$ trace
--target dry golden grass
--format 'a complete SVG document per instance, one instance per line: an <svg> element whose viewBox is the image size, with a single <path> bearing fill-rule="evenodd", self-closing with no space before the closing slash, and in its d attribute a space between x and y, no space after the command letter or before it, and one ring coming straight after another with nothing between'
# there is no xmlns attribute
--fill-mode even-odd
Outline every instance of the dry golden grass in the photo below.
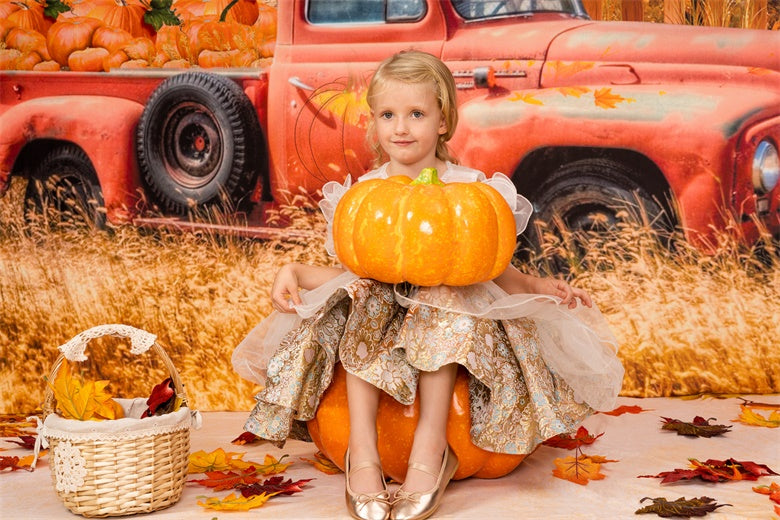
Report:
<svg viewBox="0 0 780 520"><path fill-rule="evenodd" d="M179 370L194 407L203 410L248 410L252 405L253 386L236 375L229 364L232 350L253 326L270 312L269 289L276 268L290 261L329 263L321 240L306 245L170 232L146 233L127 226L108 233L66 228L52 231L37 226L26 228L21 213L23 186L17 180L0 205L0 412L34 411L43 400L46 376L58 354L57 347L78 333L99 324L125 323L154 333ZM626 229L604 242L592 241L584 260L572 264L572 281L592 292L621 343L620 356L626 367L623 395L660 396L711 393L772 393L780 391L780 352L777 348L780 308L780 261L775 253L768 254L766 267L724 235L717 255L707 257L682 244L673 255L657 245L653 234L641 229ZM132 356L123 341L112 339L90 343L90 360L84 367L92 377L110 378L115 395L130 397L146 396L154 384L166 377L158 360ZM300 211L291 211L297 225L325 229L320 216ZM520 267L533 273L545 265L542 257ZM552 240L547 245L552 252L558 245Z"/></svg>
<svg viewBox="0 0 780 520"><path fill-rule="evenodd" d="M681 240L678 234L661 237L648 229L627 227L603 240L588 236L588 249L582 258L574 258L573 248L548 236L546 256L556 253L569 258L572 282L589 290L607 319L620 344L619 355L626 369L621 395L639 397L693 395L703 393L775 393L780 391L780 351L777 347L777 339L780 335L780 299L780 259L777 252L778 243L766 235L760 244L753 248L741 247L731 234L719 234L714 254L706 255ZM674 252L663 246L660 241L675 240ZM531 263L544 267L544 257Z"/></svg>

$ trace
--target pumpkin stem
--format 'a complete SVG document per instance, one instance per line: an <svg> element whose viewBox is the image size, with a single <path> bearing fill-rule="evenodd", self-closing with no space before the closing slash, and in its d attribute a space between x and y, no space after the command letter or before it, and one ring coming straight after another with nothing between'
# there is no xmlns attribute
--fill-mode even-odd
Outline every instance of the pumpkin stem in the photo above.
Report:
<svg viewBox="0 0 780 520"><path fill-rule="evenodd" d="M224 22L226 21L226 17L229 11L238 1L239 0L231 0L231 2L226 5L226 6L221 13L219 19L220 22Z"/></svg>
<svg viewBox="0 0 780 520"><path fill-rule="evenodd" d="M438 172L436 168L423 168L420 173L418 177L413 181L412 181L411 185L445 185L438 177Z"/></svg>

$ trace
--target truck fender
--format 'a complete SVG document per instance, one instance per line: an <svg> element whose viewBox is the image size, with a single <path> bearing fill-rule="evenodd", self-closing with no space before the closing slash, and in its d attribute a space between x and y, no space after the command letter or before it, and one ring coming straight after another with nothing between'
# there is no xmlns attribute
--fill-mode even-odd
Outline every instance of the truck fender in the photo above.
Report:
<svg viewBox="0 0 780 520"><path fill-rule="evenodd" d="M533 189L541 185L547 172L528 171L526 159L539 150L548 150L554 155L560 150L579 150L576 159L586 158L588 153L618 152L640 157L653 168L637 172L634 180L659 196L656 187L662 186L670 192L678 206L680 223L686 229L707 230L711 225L719 226L723 217L715 208L722 208L736 179L729 177L724 178L717 172L734 172L733 160L737 137L743 129L764 117L757 107L773 104L775 94L756 92L747 97L738 89L720 88L709 86L631 86L554 88L508 92L501 96L471 99L461 106L458 132L451 144L464 164L481 163L488 173L499 171L512 176L517 186L525 186L524 194L533 198Z"/></svg>
<svg viewBox="0 0 780 520"><path fill-rule="evenodd" d="M84 151L94 167L101 187L109 221L116 223L128 221L136 211L140 196L140 178L134 150L135 128L144 106L131 100L104 96L54 96L34 99L18 104L0 115L0 188L8 184L15 160L25 145L39 139L66 141L77 145Z"/></svg>

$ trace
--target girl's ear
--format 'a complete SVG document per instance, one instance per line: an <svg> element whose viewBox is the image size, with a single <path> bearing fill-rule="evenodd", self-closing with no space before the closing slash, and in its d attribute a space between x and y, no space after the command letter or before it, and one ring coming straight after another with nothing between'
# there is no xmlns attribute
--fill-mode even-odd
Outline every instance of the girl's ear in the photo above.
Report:
<svg viewBox="0 0 780 520"><path fill-rule="evenodd" d="M447 124L446 119L442 113L440 124L438 131L438 135L443 135L447 133L448 129L448 125Z"/></svg>

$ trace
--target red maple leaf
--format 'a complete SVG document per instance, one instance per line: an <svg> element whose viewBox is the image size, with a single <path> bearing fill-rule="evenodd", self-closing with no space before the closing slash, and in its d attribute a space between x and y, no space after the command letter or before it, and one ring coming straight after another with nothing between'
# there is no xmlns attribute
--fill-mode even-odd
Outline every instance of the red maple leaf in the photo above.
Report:
<svg viewBox="0 0 780 520"><path fill-rule="evenodd" d="M749 461L737 461L731 458L724 460L709 459L702 463L696 459L689 459L692 469L676 469L672 471L663 472L656 475L640 475L639 478L662 478L661 484L676 482L680 480L688 480L696 478L711 482L719 482L739 480L757 480L760 476L778 475L767 466Z"/></svg>
<svg viewBox="0 0 780 520"><path fill-rule="evenodd" d="M220 491L252 485L260 481L256 476L256 470L254 466L251 466L240 472L228 471L205 471L206 479L192 480L190 482L207 487L213 488L216 491Z"/></svg>
<svg viewBox="0 0 780 520"><path fill-rule="evenodd" d="M242 496L248 497L265 493L283 495L290 495L302 491L302 487L313 479L303 479L296 481L290 479L284 480L283 476L276 476L265 480L262 484L257 483L241 487Z"/></svg>
<svg viewBox="0 0 780 520"><path fill-rule="evenodd" d="M265 440L249 432L244 431L241 435L231 441L232 444L241 445L249 444L253 444Z"/></svg>
<svg viewBox="0 0 780 520"><path fill-rule="evenodd" d="M543 442L544 445L552 447L567 449L577 449L584 445L590 445L598 438L604 434L603 432L595 436L590 434L584 426L580 426L575 435L567 434L560 434Z"/></svg>
<svg viewBox="0 0 780 520"><path fill-rule="evenodd" d="M22 447L30 450L34 449L36 438L35 436L27 435L21 435L17 437L22 440L19 441L11 439L6 439L6 442L9 442L17 444Z"/></svg>
<svg viewBox="0 0 780 520"><path fill-rule="evenodd" d="M169 377L159 384L154 386L150 396L146 403L149 408L142 414L142 418L153 416L155 414L159 415L170 412L175 399L175 388L171 378Z"/></svg>
<svg viewBox="0 0 780 520"><path fill-rule="evenodd" d="M626 413L635 414L641 413L647 411L651 411L643 408L637 405L630 406L626 405L622 405L609 412L596 412L603 414L613 416L618 416L622 415Z"/></svg>

